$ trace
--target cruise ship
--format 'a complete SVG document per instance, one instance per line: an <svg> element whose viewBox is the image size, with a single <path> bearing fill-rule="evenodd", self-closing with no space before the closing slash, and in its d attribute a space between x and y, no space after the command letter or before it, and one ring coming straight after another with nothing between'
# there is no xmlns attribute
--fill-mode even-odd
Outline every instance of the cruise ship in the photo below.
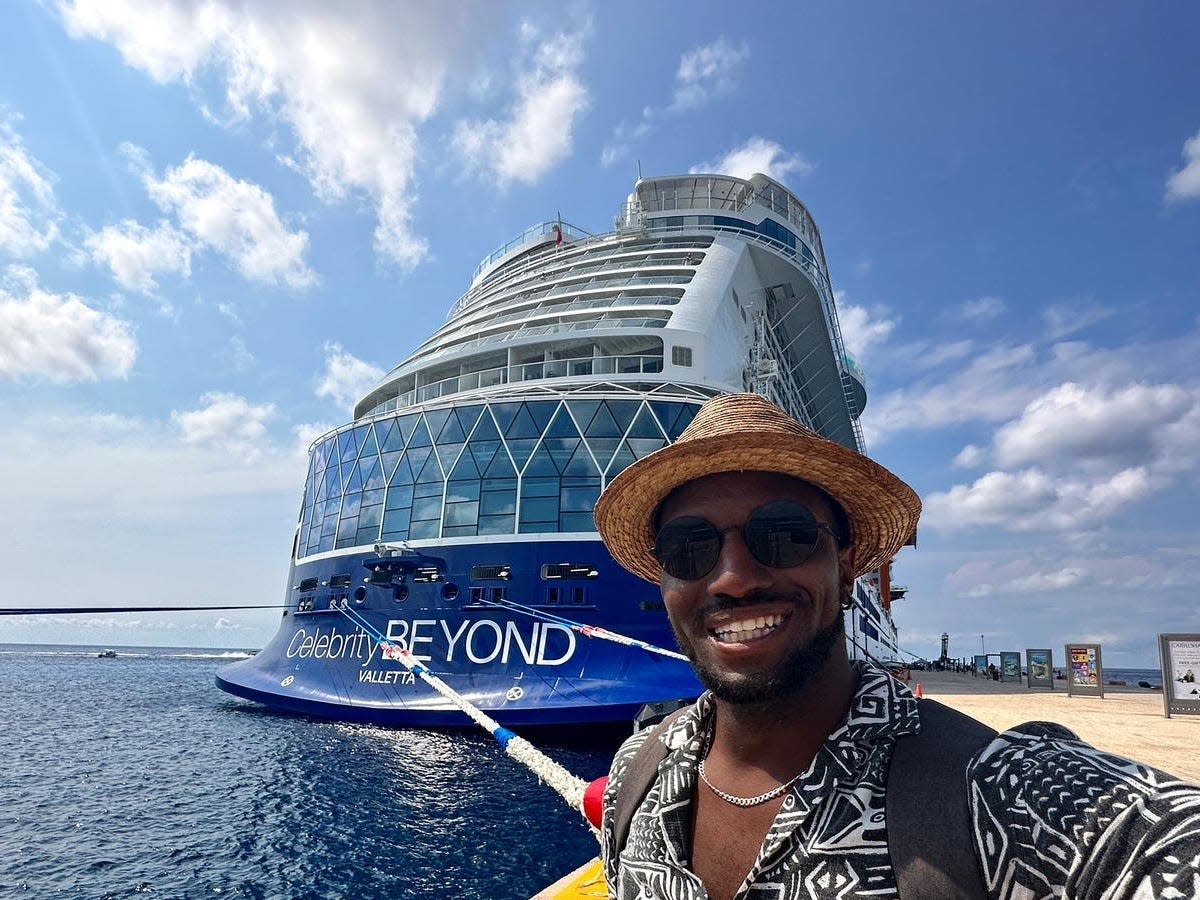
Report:
<svg viewBox="0 0 1200 900"><path fill-rule="evenodd" d="M406 649L459 694L505 726L558 726L631 720L644 704L696 697L701 690L686 662L593 636L598 628L656 647L675 647L658 588L625 572L610 558L593 527L592 508L609 478L678 437L704 401L722 392L760 392L820 433L853 449L864 450L858 418L868 400L864 374L843 345L820 232L805 205L782 184L758 173L747 180L718 174L639 179L608 232L592 234L559 220L536 224L483 259L443 326L356 404L353 421L312 444L279 630L261 653L219 670L217 685L233 694L283 710L361 722L432 727L468 725L467 717L394 658L395 648ZM890 660L898 653L890 603L904 592L891 586L886 569L860 578L846 624L852 656Z"/></svg>

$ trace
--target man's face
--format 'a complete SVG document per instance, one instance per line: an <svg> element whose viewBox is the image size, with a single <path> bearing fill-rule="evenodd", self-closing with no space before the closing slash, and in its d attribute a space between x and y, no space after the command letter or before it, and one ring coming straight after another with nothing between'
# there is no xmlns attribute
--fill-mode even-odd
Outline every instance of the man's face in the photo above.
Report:
<svg viewBox="0 0 1200 900"><path fill-rule="evenodd" d="M738 529L725 532L719 558L713 570L696 580L682 580L663 573L660 587L676 639L704 684L717 698L736 703L761 703L797 693L824 667L835 644L844 637L840 599L843 586L852 584L853 549L838 551L834 539L823 528L811 557L798 566L781 570L764 565L749 552ZM712 475L687 483L666 499L659 513L659 527L681 516L700 516L721 530L742 527L755 509L776 500L795 500L807 507L819 522L834 526L833 510L820 492L800 480L772 473L744 472Z"/></svg>

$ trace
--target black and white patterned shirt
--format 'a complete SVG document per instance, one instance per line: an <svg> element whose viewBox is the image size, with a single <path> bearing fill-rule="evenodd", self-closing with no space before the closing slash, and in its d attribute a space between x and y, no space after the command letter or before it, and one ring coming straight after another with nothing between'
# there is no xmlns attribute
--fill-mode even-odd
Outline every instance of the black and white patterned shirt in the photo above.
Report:
<svg viewBox="0 0 1200 900"><path fill-rule="evenodd" d="M1095 750L1058 725L1032 723L999 735L968 768L969 797L977 850L989 896L1009 900L1058 897L1139 900L1200 897L1200 789L1152 768ZM899 896L888 850L885 797L888 768L897 737L920 730L917 702L908 689L877 667L857 663L861 680L846 719L829 737L805 773L791 786L737 897L741 899L822 898L890 900ZM602 842L610 896L620 899L703 900L707 892L689 867L693 799L699 761L714 722L714 703L707 693L661 736L668 752L657 779L634 817L619 862L614 858L613 801L625 770L650 730L629 738L615 756L605 799Z"/></svg>

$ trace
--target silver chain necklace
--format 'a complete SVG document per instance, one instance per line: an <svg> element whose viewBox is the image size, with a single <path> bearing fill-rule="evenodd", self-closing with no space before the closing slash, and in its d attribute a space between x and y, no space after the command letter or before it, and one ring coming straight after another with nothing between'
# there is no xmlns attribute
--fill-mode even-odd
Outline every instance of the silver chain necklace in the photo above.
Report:
<svg viewBox="0 0 1200 900"><path fill-rule="evenodd" d="M804 773L799 774L789 781L761 794L751 797L741 797L724 792L711 783L705 774L704 758L699 761L698 770L699 775L704 784L715 794L723 800L731 804L741 807L751 807L759 805L780 795L790 788Z"/></svg>

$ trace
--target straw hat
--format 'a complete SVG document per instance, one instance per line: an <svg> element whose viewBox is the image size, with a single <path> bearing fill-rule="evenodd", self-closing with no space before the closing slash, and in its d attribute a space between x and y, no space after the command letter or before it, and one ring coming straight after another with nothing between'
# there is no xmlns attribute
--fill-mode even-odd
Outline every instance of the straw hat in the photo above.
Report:
<svg viewBox="0 0 1200 900"><path fill-rule="evenodd" d="M614 559L634 574L657 584L662 569L653 555L655 516L660 505L673 490L688 482L711 474L740 471L759 471L789 475L818 486L842 506L849 521L856 551L855 576L878 568L914 537L922 503L912 488L879 464L802 426L769 401L756 394L726 394L707 401L678 439L672 444L629 466L608 485L595 506L595 524Z"/></svg>

